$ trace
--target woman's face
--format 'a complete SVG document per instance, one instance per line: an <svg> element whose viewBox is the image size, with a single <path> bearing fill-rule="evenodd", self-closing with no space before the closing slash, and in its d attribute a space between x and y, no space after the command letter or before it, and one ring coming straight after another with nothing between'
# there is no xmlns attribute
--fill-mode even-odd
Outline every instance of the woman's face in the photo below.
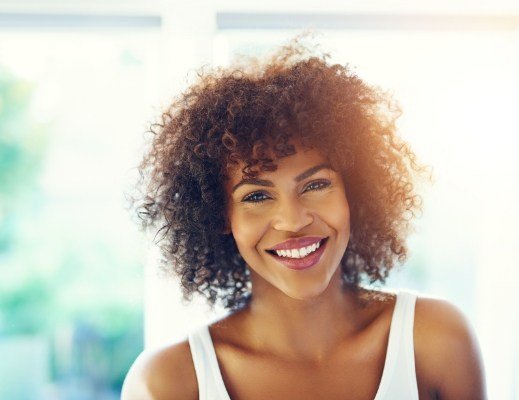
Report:
<svg viewBox="0 0 519 400"><path fill-rule="evenodd" d="M251 270L254 291L276 289L295 299L309 299L319 295L325 291L338 267L348 243L350 232L350 214L343 181L340 175L329 167L326 159L317 149L305 150L296 146L297 153L276 161L278 167L276 171L262 173L254 180L242 180L241 165L230 173L230 178L226 185L228 200L228 222L240 253Z"/></svg>

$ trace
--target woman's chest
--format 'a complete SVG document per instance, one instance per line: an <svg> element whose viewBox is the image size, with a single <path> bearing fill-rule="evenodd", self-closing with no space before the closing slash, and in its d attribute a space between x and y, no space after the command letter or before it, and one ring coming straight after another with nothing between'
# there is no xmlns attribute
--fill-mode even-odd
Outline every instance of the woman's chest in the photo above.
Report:
<svg viewBox="0 0 519 400"><path fill-rule="evenodd" d="M357 349L344 350L330 359L319 364L284 360L276 358L244 353L230 349L220 349L216 350L222 377L227 391L232 400L279 399L339 399L374 400L383 374L386 350L384 346L374 343L369 346Z"/></svg>

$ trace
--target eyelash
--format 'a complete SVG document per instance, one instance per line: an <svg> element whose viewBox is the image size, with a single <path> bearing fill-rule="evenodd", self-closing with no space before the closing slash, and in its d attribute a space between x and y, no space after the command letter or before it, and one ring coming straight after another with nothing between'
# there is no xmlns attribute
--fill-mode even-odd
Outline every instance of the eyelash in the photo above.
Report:
<svg viewBox="0 0 519 400"><path fill-rule="evenodd" d="M255 204L260 204L267 200L267 198L262 199L258 200L252 200L253 197L258 195L267 196L264 192L260 191L256 192L254 192L248 195L243 198L242 202L254 203ZM325 189L326 188L330 185L330 182L326 180L318 180L320 181L315 181L311 182L306 186L304 192L302 193L306 192L308 188L315 184L319 184L319 187L315 188L316 191Z"/></svg>

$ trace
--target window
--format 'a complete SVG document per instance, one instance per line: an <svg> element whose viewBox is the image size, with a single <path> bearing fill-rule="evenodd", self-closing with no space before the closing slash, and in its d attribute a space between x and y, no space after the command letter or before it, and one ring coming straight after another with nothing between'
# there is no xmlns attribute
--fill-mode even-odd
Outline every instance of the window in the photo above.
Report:
<svg viewBox="0 0 519 400"><path fill-rule="evenodd" d="M411 258L401 272L396 271L387 284L392 287L404 286L448 298L462 309L475 327L483 352L490 398L519 399L519 320L514 306L519 277L515 253L519 221L516 150L519 125L515 116L519 97L519 11L515 3L503 0L484 7L462 1L424 5L393 4L391 10L382 2L344 4L330 1L304 5L269 1L258 4L231 1L205 2L202 13L187 5L166 7L137 1L100 3L79 1L72 5L43 2L34 10L23 4L0 5L0 262L3 274L0 283L0 359L17 360L0 364L0 373L8 384L0 386L0 398L117 399L126 370L143 347L181 338L191 327L224 312L208 313L201 302L187 310L180 302L175 282L158 278L154 269L158 256L126 214L124 193L130 190L142 149L143 134L176 92L186 86L193 71L204 64L226 65L236 53L262 53L296 35L304 24L321 32L317 39L336 62L349 63L363 79L393 92L403 111L399 124L402 135L410 142L421 160L434 167L435 184L424 188L424 216L417 221L418 232L410 237Z"/></svg>

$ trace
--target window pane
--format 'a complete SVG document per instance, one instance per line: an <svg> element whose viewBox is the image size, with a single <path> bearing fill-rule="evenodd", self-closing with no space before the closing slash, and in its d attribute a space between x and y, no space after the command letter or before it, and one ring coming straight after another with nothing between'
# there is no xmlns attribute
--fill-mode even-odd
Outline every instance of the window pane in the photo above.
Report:
<svg viewBox="0 0 519 400"><path fill-rule="evenodd" d="M519 30L445 30L441 28L424 30L330 30L317 35L317 40L332 56L332 61L349 64L360 77L393 93L403 111L399 124L400 131L424 163L433 166L434 184L423 188L424 216L416 221L417 232L410 237L411 256L402 271L393 271L388 287L406 287L446 298L458 305L473 323L482 347L489 389L489 398L516 399L519 376L519 321L516 310L516 293L519 286L519 270L515 252L519 238L516 227L519 223L519 194L517 154L519 125L516 115L519 102ZM215 61L226 66L235 54L259 54L289 39L299 32L272 30L229 30L219 32L215 40Z"/></svg>
<svg viewBox="0 0 519 400"><path fill-rule="evenodd" d="M84 32L60 31L0 32L0 257L2 268L0 287L0 372L2 379L0 399L118 399L120 387L129 366L143 347L143 269L145 246L126 209L125 193L135 178L135 170L152 104L156 104L158 59L157 32Z"/></svg>

